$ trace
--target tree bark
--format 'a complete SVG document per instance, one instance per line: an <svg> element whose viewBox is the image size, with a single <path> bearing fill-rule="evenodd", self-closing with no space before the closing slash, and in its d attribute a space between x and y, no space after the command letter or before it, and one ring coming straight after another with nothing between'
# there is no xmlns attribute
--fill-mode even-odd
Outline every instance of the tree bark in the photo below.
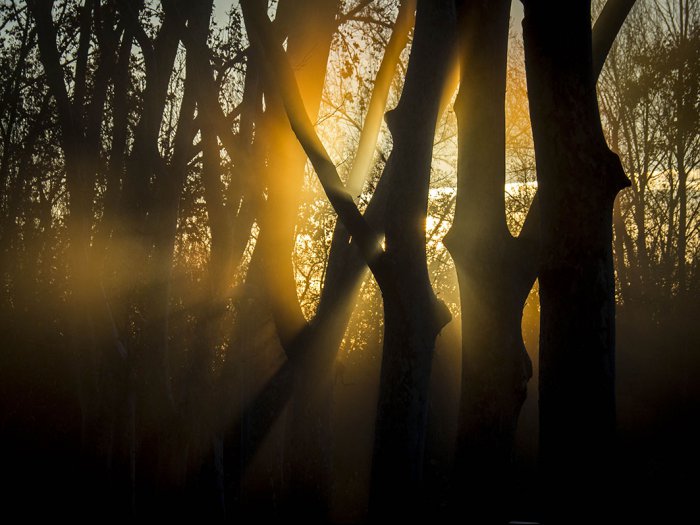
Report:
<svg viewBox="0 0 700 525"><path fill-rule="evenodd" d="M369 504L372 520L392 519L400 521L415 517L415 511L419 509L428 408L428 392L435 338L451 317L447 307L435 297L428 273L425 246L425 230L433 144L442 95L454 42L455 22L453 1L418 0L415 33L403 90L399 104L386 118L394 145L383 174L391 188L385 211L386 241L386 263L392 276L393 286L381 286L384 303L384 337Z"/></svg>
<svg viewBox="0 0 700 525"><path fill-rule="evenodd" d="M461 83L455 106L458 124L459 155L457 201L453 226L444 240L456 265L460 291L462 330L462 371L460 407L453 480L453 500L457 506L466 493L470 496L469 504L462 512L472 520L505 520L508 510L509 470L518 415L526 394L526 384L531 375L531 364L524 347L521 328L522 309L536 277L538 216L536 201L519 238L513 238L506 223L504 192L505 178L505 96L510 0L495 1L467 1L458 3L459 26L461 33Z"/></svg>
<svg viewBox="0 0 700 525"><path fill-rule="evenodd" d="M592 36L593 75L597 80L602 70L606 59L618 33L627 16L637 0L608 0L595 22L594 29Z"/></svg>
<svg viewBox="0 0 700 525"><path fill-rule="evenodd" d="M615 340L615 306L612 252L612 208L616 194L629 183L618 158L606 145L600 121L592 60L592 39L590 21L590 2L545 3L537 0L526 0L523 25L530 110L535 144L541 220L542 259L539 271L541 310L540 348L540 463L546 492L553 502L549 509L552 518L584 520L593 518L605 499L605 479L609 478L615 429L614 356ZM571 508L584 508L577 516L571 516Z"/></svg>
<svg viewBox="0 0 700 525"><path fill-rule="evenodd" d="M518 415L526 393L526 384L531 374L531 364L524 347L521 329L522 308L537 275L540 249L539 198L534 199L520 235L513 239L506 224L503 189L505 181L505 121L504 107L510 2L463 1L457 3L460 33L461 86L455 107L458 121L459 156L457 202L454 223L445 240L456 266L460 288L462 316L462 371L460 412L454 469L452 502L458 505L463 494L470 494L473 499L465 514L472 520L507 520L508 509L502 500L508 501L510 463ZM632 2L613 0L596 22L596 77Z"/></svg>
<svg viewBox="0 0 700 525"><path fill-rule="evenodd" d="M366 263L355 239L351 237L342 221L338 221L334 232L324 284L318 308L314 317L289 345L288 352L297 352L296 361L302 361L315 368L313 373L317 378L308 383L314 387L314 397L323 406L309 407L308 412L315 411L314 424L318 436L330 436L331 442L323 444L323 451L332 445L332 432L330 427L330 405L326 402L332 396L332 385L329 380L333 363L354 307L366 269ZM256 448L292 395L294 389L293 373L291 361L287 361L255 399L249 401L250 405L243 409L243 415L227 434L227 451L242 450L240 470L244 469ZM380 70L386 73L378 75L368 113L383 112L385 100L390 86L387 79L393 75L398 61L398 45L406 40L411 27L406 25L406 18L413 20L414 16L407 7L414 3L410 0L401 6L409 11L400 16L390 41L398 43L385 53ZM378 235L383 235L383 215L388 194L387 178L381 178L363 217ZM369 160L363 158L355 161L346 187L352 196L356 194L350 189L360 187L366 176L358 167ZM360 143L376 143L379 131L374 122L368 120L362 128ZM319 461L330 461L330 451L320 454ZM241 442L241 435L247 436L245 446ZM328 495L329 487L324 487L324 494ZM265 414L254 419L253 414ZM256 141L261 137L258 130Z"/></svg>
<svg viewBox="0 0 700 525"><path fill-rule="evenodd" d="M173 251L180 194L193 135L192 126L195 99L191 84L186 86L179 112L173 156L170 163L161 157L158 146L161 124L167 101L168 87L174 67L177 50L191 8L184 1L163 2L163 20L154 39L148 37L132 5L121 4L117 7L126 29L141 48L145 65L145 87L141 96L143 110L133 132L133 144L125 163L117 214L117 227L110 247L118 264L115 278L124 285L119 312L118 326L136 325L138 335L127 342L128 354L126 389L129 422L131 445L130 453L133 472L135 514L143 519L154 518L171 502L173 483L176 479L174 471L179 463L179 442L173 439L172 429L176 416L169 366L170 310L170 293Z"/></svg>
<svg viewBox="0 0 700 525"><path fill-rule="evenodd" d="M66 180L69 214L66 221L69 239L68 258L68 269L72 296L71 335L76 365L76 377L83 416L83 439L87 440L95 426L97 384L92 312L90 308L90 281L91 270L88 256L91 237L93 169L91 177L90 157L83 154L82 146L85 136L83 112L84 108L84 97L85 69L81 64L87 52L86 46L90 39L90 28L91 12L86 4L82 8L80 19L80 44L76 59L76 72L75 87L72 101L66 87L56 40L57 36L52 17L53 2L30 2L28 6L36 23L39 52L50 92L56 103L62 148L65 158Z"/></svg>

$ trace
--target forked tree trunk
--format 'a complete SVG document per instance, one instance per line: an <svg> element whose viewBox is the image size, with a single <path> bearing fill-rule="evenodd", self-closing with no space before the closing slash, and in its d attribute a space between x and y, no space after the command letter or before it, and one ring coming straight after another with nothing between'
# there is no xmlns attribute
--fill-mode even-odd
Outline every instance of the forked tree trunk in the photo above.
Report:
<svg viewBox="0 0 700 525"><path fill-rule="evenodd" d="M458 2L459 10L461 84L455 106L458 125L458 189L454 224L444 240L455 262L460 288L462 331L462 372L460 408L453 481L453 502L457 507L466 496L470 499L462 512L471 520L501 520L507 513L510 461L518 416L526 394L526 384L531 375L531 365L523 343L521 324L523 306L536 277L537 247L537 201L533 206L520 237L515 238L510 234L506 221L504 192L505 176L505 98L510 0Z"/></svg>
<svg viewBox="0 0 700 525"><path fill-rule="evenodd" d="M507 496L510 489L510 465L518 416L526 393L526 384L531 374L531 366L524 347L521 329L522 307L537 276L540 246L539 199L535 198L519 236L513 239L506 224L504 200L505 166L505 117L504 108L510 1L489 2L466 0L458 3L460 42L461 87L455 107L459 134L458 191L454 224L445 241L455 262L460 288L462 316L462 371L460 411L453 481L452 503L458 506L467 494L471 503L463 512L471 520L506 520L508 516ZM609 49L633 2L629 0L611 0L596 21L594 55L595 77L599 74Z"/></svg>

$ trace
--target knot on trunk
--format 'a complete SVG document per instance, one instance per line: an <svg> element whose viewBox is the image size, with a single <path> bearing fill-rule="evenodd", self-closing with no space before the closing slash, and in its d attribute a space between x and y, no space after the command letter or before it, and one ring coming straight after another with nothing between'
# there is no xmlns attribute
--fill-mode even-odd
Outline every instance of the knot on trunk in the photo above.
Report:
<svg viewBox="0 0 700 525"><path fill-rule="evenodd" d="M395 138L397 131L399 127L399 111L397 107L385 113L384 119L391 134Z"/></svg>
<svg viewBox="0 0 700 525"><path fill-rule="evenodd" d="M622 164L619 155L608 149L607 154L609 157L607 173L607 185L613 200L618 193L618 192L627 187L631 187L631 180L626 175Z"/></svg>
<svg viewBox="0 0 700 525"><path fill-rule="evenodd" d="M445 302L435 296L433 309L433 325L435 332L435 336L439 335L442 329L452 320L452 316L450 311Z"/></svg>

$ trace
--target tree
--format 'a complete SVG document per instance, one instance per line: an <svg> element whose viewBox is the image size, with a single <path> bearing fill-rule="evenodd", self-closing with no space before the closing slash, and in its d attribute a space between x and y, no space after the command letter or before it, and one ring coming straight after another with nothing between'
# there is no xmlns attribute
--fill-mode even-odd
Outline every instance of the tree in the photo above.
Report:
<svg viewBox="0 0 700 525"><path fill-rule="evenodd" d="M618 157L608 149L602 132L595 88L589 2L552 6L533 1L525 3L524 31L529 98L537 165L542 247L542 259L539 270L541 309L540 357L540 457L546 486L560 503L552 510L555 515L580 498L577 491L593 481L612 459L615 423L614 363L615 290L612 257L612 206L618 191L629 184ZM604 497L605 492L596 492L594 506ZM562 482L571 480L576 475L576 482L565 488ZM552 14L563 23L554 25L550 23Z"/></svg>
<svg viewBox="0 0 700 525"><path fill-rule="evenodd" d="M520 325L523 306L535 278L537 216L531 212L519 237L512 237L506 223L504 191L505 179L505 95L510 2L460 2L459 9L461 40L460 68L462 76L455 106L459 129L459 155L457 200L454 223L445 240L458 270L462 316L462 366L460 416L455 463L455 492L474 494L474 502L468 512L475 520L493 516L495 502L501 499L503 486L507 483L511 453L518 414L525 397L526 384L531 374L531 365L523 344Z"/></svg>
<svg viewBox="0 0 700 525"><path fill-rule="evenodd" d="M344 189L335 169L312 127L290 70L266 33L264 21L252 21L266 48L267 57L279 74L278 82L291 125L315 168L329 198L344 225L355 238L384 295L386 320L382 379L378 412L378 425L373 466L373 490L381 491L382 499L371 502L380 516L395 506L406 490L413 494L419 487L422 468L422 453L427 413L427 390L430 373L430 355L438 332L449 319L443 305L437 302L428 279L424 255L424 221L427 196L430 154L442 83L448 64L451 27L449 2L438 6L426 3L419 6L417 20L425 24L420 44L413 47L414 61L409 68L407 86L403 92L410 102L398 108L389 121L395 135L395 145L406 140L406 147L414 148L397 158L398 167L394 167L390 158L387 165L410 177L400 181L391 171L387 179L394 184L395 191L405 191L413 206L405 207L405 200L401 200L402 211L395 210L387 203L387 252L378 245L378 240ZM409 213L411 222L419 228L412 236L406 236L401 226L404 213ZM417 143L413 135L406 132L414 126L399 125L419 122L426 126ZM428 30L438 27L442 37L431 45ZM434 69L429 66L436 55L444 61ZM422 279L423 285L415 286L415 278ZM417 297L403 295L418 292Z"/></svg>
<svg viewBox="0 0 700 525"><path fill-rule="evenodd" d="M475 495L475 504L469 509L474 519L488 519L497 507L507 511L500 502L509 489L510 465L518 416L526 394L526 385L533 371L523 343L521 324L523 307L537 275L541 249L539 203L537 197L531 204L519 235L515 238L508 228L504 194L506 170L505 160L505 101L510 2L494 3L465 2L460 5L461 53L461 83L455 106L459 127L459 156L457 205L453 225L445 240L455 261L459 276L462 314L462 367L460 415L455 466L455 498L466 492ZM601 68L608 51L633 2L610 2L595 24L596 45L594 53L597 71Z"/></svg>

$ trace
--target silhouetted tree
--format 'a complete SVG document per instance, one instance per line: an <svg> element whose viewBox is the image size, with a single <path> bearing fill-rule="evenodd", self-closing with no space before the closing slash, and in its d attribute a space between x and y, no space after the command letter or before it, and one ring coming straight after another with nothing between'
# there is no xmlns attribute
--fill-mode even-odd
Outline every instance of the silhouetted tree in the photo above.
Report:
<svg viewBox="0 0 700 525"><path fill-rule="evenodd" d="M540 458L545 485L556 501L550 508L552 514L560 516L583 498L589 506L572 519L590 519L605 496L605 483L598 477L609 468L612 457L615 425L614 356L615 334L615 287L612 256L612 206L618 191L629 185L618 157L609 150L603 135L595 88L589 2L559 4L555 7L536 1L526 1L523 23L530 108L537 163L542 257L538 273L541 306L540 353ZM585 498L580 492L595 480L599 488ZM551 24L553 14L559 23Z"/></svg>

